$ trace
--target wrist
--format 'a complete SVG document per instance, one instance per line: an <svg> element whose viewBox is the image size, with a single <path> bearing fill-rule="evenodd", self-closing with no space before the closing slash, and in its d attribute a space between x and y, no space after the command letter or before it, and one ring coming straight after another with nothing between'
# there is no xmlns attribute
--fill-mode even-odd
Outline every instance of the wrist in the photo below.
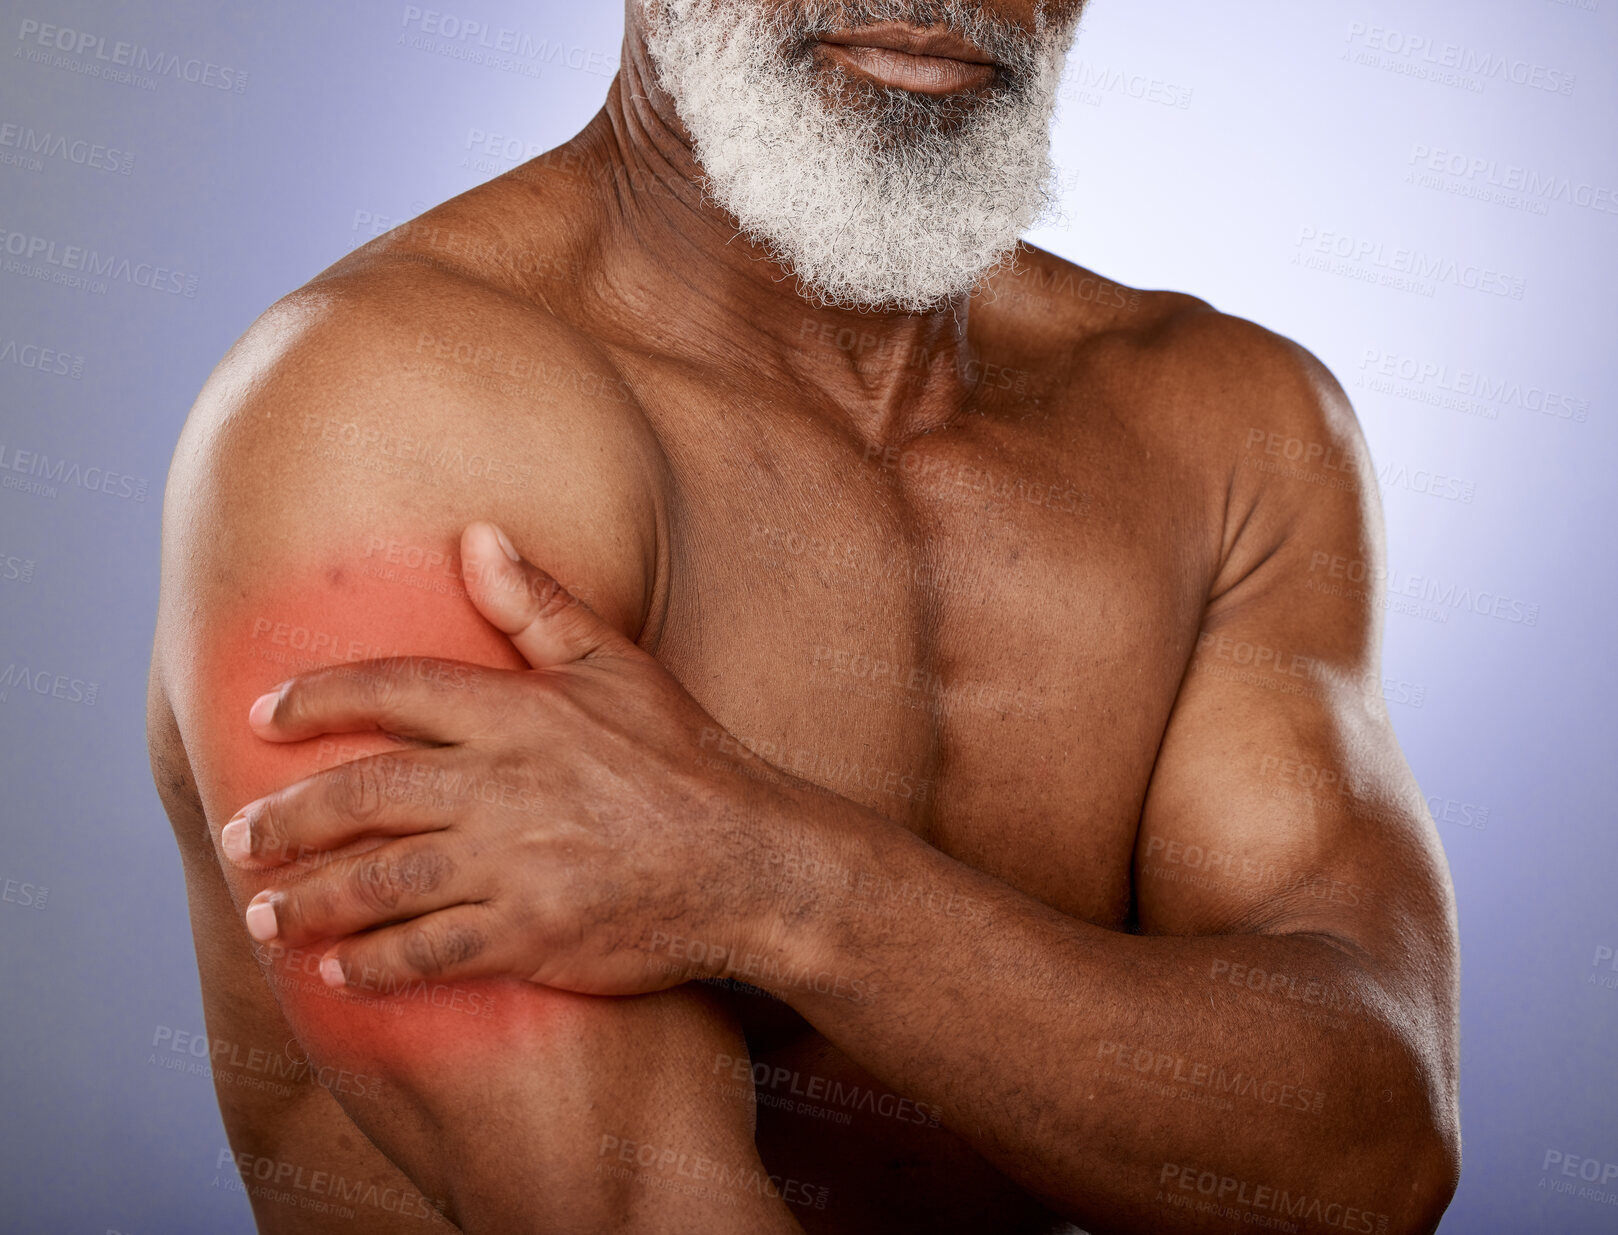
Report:
<svg viewBox="0 0 1618 1235"><path fill-rule="evenodd" d="M871 883L870 837L897 825L818 786L776 773L769 783L753 782L745 814L750 841L730 936L735 945L717 976L749 983L793 1004L814 995L861 1001L871 985L867 976L841 959L860 954L856 936L862 919L858 904Z"/></svg>

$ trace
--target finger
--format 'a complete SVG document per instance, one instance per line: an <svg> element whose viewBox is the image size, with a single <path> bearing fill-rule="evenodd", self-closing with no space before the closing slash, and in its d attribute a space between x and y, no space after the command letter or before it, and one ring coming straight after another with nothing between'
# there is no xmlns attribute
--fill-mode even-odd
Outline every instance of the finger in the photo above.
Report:
<svg viewBox="0 0 1618 1235"><path fill-rule="evenodd" d="M312 941L339 937L428 914L467 900L469 884L441 837L396 842L356 857L337 860L293 885L263 890L252 899L243 915L250 935L259 942L274 941L293 948Z"/></svg>
<svg viewBox="0 0 1618 1235"><path fill-rule="evenodd" d="M510 976L514 958L503 955L497 942L501 936L493 907L482 904L461 904L399 924L341 940L328 951L320 963L321 979L328 985L384 995L401 993L421 980L456 981L481 977Z"/></svg>
<svg viewBox="0 0 1618 1235"><path fill-rule="evenodd" d="M631 649L634 645L546 572L522 559L500 528L489 522L475 522L464 530L461 545L463 576L474 604L488 621L507 635L533 668L547 668L605 652Z"/></svg>
<svg viewBox="0 0 1618 1235"><path fill-rule="evenodd" d="M458 768L453 748L431 748L359 758L328 768L243 807L222 829L219 840L225 857L238 867L267 868L308 858L365 837L406 835L447 829L465 807L472 780Z"/></svg>
<svg viewBox="0 0 1618 1235"><path fill-rule="evenodd" d="M474 693L492 686L500 673L462 662L423 657L400 657L323 667L290 679L256 700L249 711L249 724L257 735L269 741L292 742L322 735L375 731L435 743L454 742L475 716Z"/></svg>

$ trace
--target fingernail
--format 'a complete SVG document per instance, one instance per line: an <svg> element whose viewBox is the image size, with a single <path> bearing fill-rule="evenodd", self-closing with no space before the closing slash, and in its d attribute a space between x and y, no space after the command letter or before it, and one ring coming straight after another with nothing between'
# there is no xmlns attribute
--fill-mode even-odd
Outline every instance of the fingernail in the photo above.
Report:
<svg viewBox="0 0 1618 1235"><path fill-rule="evenodd" d="M220 836L221 847L227 859L239 863L248 860L251 855L251 844L250 825L244 813L239 813L222 828Z"/></svg>
<svg viewBox="0 0 1618 1235"><path fill-rule="evenodd" d="M257 727L262 727L268 724L273 716L280 692L273 691L260 696L251 706L248 719L250 724Z"/></svg>
<svg viewBox="0 0 1618 1235"><path fill-rule="evenodd" d="M328 956L321 961L319 971L323 982L330 987L340 987L346 985L346 978L341 964L336 957Z"/></svg>
<svg viewBox="0 0 1618 1235"><path fill-rule="evenodd" d="M505 532L498 525L490 524L503 550L512 561L521 561L520 556Z"/></svg>
<svg viewBox="0 0 1618 1235"><path fill-rule="evenodd" d="M265 899L255 899L246 910L245 921L249 934L258 942L267 942L274 939L278 933L278 926L274 907L265 894Z"/></svg>

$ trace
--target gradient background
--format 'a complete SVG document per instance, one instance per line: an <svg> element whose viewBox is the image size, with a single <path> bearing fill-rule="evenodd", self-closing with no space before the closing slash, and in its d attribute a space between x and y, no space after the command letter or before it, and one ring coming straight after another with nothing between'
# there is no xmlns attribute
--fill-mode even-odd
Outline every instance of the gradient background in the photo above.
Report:
<svg viewBox="0 0 1618 1235"><path fill-rule="evenodd" d="M1064 182L1064 219L1031 239L1128 284L1188 290L1301 341L1335 370L1360 411L1382 482L1395 592L1387 617L1385 676L1401 683L1391 709L1450 856L1462 919L1464 1175L1445 1232L1608 1232L1618 1229L1618 1177L1604 1201L1544 1165L1550 1152L1618 1165L1618 902L1612 639L1618 376L1611 301L1618 255L1618 4L1614 0L1439 2L1095 0L1071 62L1054 143ZM432 32L420 8L377 0L4 2L0 28L0 813L1 1226L8 1230L137 1234L251 1231L246 1197L215 1165L225 1140L209 1082L173 1038L204 1030L178 856L147 773L142 706L157 587L160 497L170 453L190 403L214 363L261 310L360 242L572 135L598 107L616 63L623 19L613 1L449 0L456 24L515 29L532 52L480 63L472 40ZM129 83L82 71L28 22L211 64L224 89L167 75ZM173 292L114 278L98 288L54 284L37 240L179 271ZM1488 276L1505 296L1442 277L1412 288L1380 281L1398 249ZM65 482L34 493L17 450L111 471L106 490ZM1522 76L1423 77L1445 44ZM1511 167L1551 188L1542 196L1500 189ZM1490 389L1471 398L1454 391L1481 373Z"/></svg>

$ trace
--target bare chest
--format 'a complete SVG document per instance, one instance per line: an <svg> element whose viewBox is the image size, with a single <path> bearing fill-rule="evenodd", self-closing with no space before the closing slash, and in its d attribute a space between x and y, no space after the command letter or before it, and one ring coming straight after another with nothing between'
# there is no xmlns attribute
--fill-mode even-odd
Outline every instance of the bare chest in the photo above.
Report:
<svg viewBox="0 0 1618 1235"><path fill-rule="evenodd" d="M666 610L657 653L725 728L711 742L738 741L783 770L861 803L916 832L940 849L1078 917L1117 926L1130 911L1129 871L1137 824L1156 753L1199 622L1205 583L1177 506L1143 464L1078 436L970 422L891 451L861 449L817 434L753 425L676 445Z"/></svg>

